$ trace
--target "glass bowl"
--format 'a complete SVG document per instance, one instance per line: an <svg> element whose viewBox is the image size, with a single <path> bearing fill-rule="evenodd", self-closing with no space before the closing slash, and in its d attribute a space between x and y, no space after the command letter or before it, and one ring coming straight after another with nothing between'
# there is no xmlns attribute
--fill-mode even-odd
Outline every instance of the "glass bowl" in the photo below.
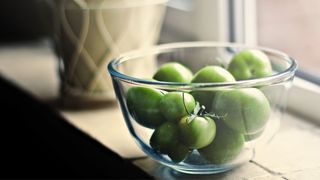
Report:
<svg viewBox="0 0 320 180"><path fill-rule="evenodd" d="M132 51L112 60L108 66L113 82L114 89L129 131L140 148L150 157L160 163L180 172L191 174L209 174L223 172L238 166L252 159L259 149L265 147L275 134L279 127L281 118L286 108L287 95L292 83L297 66L296 61L284 53L273 49L258 47L250 47L243 45L228 43L204 42L184 42L180 43L165 44L144 50ZM266 77L228 82L204 83L186 83L157 81L152 78L161 65L170 62L177 62L189 68L194 74L203 67L214 65L227 68L233 56L240 51L246 49L252 49L259 50L265 53L271 62L272 74ZM182 95L183 104L187 113L186 118L180 117L175 120L170 119L171 109L179 109L179 99L168 102L170 98L163 100L166 95L175 93ZM190 95L195 99L192 112L188 110ZM148 64L148 66L136 68L131 68L140 63ZM160 121L155 125L146 123L146 121ZM134 89L145 89L134 95ZM157 95L152 94L155 90Z"/></svg>

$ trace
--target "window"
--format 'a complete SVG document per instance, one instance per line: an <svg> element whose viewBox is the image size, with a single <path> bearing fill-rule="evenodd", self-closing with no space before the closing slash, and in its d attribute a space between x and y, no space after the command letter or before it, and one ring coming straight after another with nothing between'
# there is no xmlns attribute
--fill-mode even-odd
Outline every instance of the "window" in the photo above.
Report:
<svg viewBox="0 0 320 180"><path fill-rule="evenodd" d="M162 43L182 41L209 40L228 41L229 37L229 31L228 0L170 0L169 3L160 41Z"/></svg>
<svg viewBox="0 0 320 180"><path fill-rule="evenodd" d="M320 1L316 0L298 0L294 1L290 0L270 0L266 1L257 1L258 33L259 44L276 48L286 52L297 59L302 70L306 70L310 72L320 74L320 55L319 51L320 47L320 13L319 9L320 5Z"/></svg>

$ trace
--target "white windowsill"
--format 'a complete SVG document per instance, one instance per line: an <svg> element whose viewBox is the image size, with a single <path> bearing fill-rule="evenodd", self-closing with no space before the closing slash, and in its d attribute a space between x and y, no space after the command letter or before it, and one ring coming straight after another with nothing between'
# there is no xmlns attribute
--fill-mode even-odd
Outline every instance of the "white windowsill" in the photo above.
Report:
<svg viewBox="0 0 320 180"><path fill-rule="evenodd" d="M320 86L307 81L296 77L294 80L293 86L291 90L290 91L288 99L288 109L302 116L319 124L320 124L320 110L319 112L320 106Z"/></svg>

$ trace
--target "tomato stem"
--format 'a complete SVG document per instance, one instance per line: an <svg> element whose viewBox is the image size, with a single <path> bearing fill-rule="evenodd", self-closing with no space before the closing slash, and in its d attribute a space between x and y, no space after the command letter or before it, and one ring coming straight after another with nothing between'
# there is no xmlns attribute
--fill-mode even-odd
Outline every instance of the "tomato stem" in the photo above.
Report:
<svg viewBox="0 0 320 180"><path fill-rule="evenodd" d="M197 114L199 116L203 116L203 115L205 112L205 106L203 105L201 105L200 109Z"/></svg>

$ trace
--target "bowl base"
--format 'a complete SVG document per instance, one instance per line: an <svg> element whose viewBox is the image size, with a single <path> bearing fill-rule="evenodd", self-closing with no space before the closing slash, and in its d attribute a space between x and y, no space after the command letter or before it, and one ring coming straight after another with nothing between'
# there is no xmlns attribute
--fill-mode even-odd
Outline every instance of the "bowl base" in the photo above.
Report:
<svg viewBox="0 0 320 180"><path fill-rule="evenodd" d="M178 174L180 173L194 175L203 175L216 174L228 171L236 167L221 167L214 169L216 168L208 169L186 169L174 167L172 167L173 173Z"/></svg>

